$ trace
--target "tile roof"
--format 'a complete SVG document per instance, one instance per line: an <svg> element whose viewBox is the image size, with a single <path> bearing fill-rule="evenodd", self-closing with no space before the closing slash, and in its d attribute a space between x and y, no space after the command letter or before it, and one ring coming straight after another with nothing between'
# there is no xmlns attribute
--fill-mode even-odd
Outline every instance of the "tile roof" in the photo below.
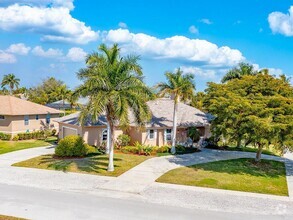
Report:
<svg viewBox="0 0 293 220"><path fill-rule="evenodd" d="M170 99L164 98L160 98L162 99L158 99L151 101L147 102L148 105L152 113L152 120L145 127L173 127L173 117L174 101ZM181 127L204 126L209 124L210 115L203 112L195 108L190 106L183 103L178 103L177 126ZM79 112L57 119L56 121L74 125L80 125L78 120ZM101 115L96 123L92 123L89 119L84 126L93 126L106 125L106 120L104 115ZM130 113L130 125L135 126L133 114Z"/></svg>
<svg viewBox="0 0 293 220"><path fill-rule="evenodd" d="M51 108L38 104L28 101L18 98L11 96L6 96L0 95L0 115L29 115L46 114L50 113L51 114L58 114L63 112L52 108Z"/></svg>

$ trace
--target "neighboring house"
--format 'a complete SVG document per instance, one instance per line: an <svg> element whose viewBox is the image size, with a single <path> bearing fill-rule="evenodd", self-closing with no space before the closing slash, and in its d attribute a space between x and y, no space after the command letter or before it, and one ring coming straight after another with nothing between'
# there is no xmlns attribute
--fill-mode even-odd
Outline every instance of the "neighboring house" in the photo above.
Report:
<svg viewBox="0 0 293 220"><path fill-rule="evenodd" d="M58 123L52 120L59 118L61 111L54 109L41 105L18 98L11 96L4 96L0 95L0 132L14 135L15 134L25 132L30 132L40 130L44 128L44 125L49 127L53 129L54 128L58 130Z"/></svg>
<svg viewBox="0 0 293 220"><path fill-rule="evenodd" d="M71 106L70 102L69 102L66 100L61 100L46 104L46 106L52 108L60 110L66 110L64 109L68 110L75 109L80 109L80 106L86 105L88 101L88 99L86 98L81 98L76 102L77 104L77 105L73 107Z"/></svg>
<svg viewBox="0 0 293 220"><path fill-rule="evenodd" d="M132 144L137 141L142 144L156 146L162 146L167 144L171 144L173 119L174 100L163 98L147 102L152 114L152 119L146 126L144 129L138 128L134 123L130 123L130 127L125 131L123 131L117 127L114 134L115 138L120 134L124 133L130 135ZM89 144L98 146L107 141L107 124L105 116L100 116L98 122L93 123L89 119L82 127L78 119L79 112L63 117L57 120L59 123L59 138L63 138L66 136L75 134L81 136ZM177 132L177 142L185 142L187 139L187 131L189 127L197 127L201 136L205 138L210 137L210 130L209 115L195 108L179 102L178 110L177 123L178 127ZM130 121L133 121L131 114L130 115Z"/></svg>

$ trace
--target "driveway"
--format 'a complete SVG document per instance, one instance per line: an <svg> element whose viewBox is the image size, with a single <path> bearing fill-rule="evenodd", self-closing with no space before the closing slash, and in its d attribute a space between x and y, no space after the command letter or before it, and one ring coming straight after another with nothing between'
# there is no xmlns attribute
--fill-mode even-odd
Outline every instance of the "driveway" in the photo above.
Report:
<svg viewBox="0 0 293 220"><path fill-rule="evenodd" d="M16 167L10 167L11 164L44 154L51 154L55 150L51 147L43 147L24 150L2 155L0 157L0 174L1 172L0 184L4 184L12 186L16 186L25 188L29 187L63 193L74 193L85 194L92 198L97 197L132 200L154 204L185 208L198 209L213 211L250 214L275 214L283 216L293 215L293 201L291 197L276 196L252 193L238 192L234 191L168 184L156 183L155 180L167 171L183 166L214 161L248 157L249 158L254 157L255 153L220 151L206 149L199 153L175 156L151 158L118 177L107 177L74 173L67 173L55 171ZM263 155L263 158L276 160L285 161L287 169L287 175L290 193L292 197L292 160L289 159Z"/></svg>

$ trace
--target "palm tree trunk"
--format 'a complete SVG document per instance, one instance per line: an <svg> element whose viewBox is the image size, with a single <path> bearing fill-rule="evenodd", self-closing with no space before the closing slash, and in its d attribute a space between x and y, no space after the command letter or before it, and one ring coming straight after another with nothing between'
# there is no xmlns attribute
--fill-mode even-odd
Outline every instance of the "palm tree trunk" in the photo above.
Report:
<svg viewBox="0 0 293 220"><path fill-rule="evenodd" d="M110 172L113 172L114 170L114 124L112 124L109 120L108 124L109 123L110 130L109 131L110 135L109 144L109 158L108 169L106 169Z"/></svg>
<svg viewBox="0 0 293 220"><path fill-rule="evenodd" d="M177 119L178 105L177 100L174 99L174 105L173 120L173 124L172 139L172 144L171 153L174 154L176 153L176 141L177 125Z"/></svg>
<svg viewBox="0 0 293 220"><path fill-rule="evenodd" d="M109 123L107 123L107 137L106 150L106 154L109 154L110 150L110 141L111 135L110 137L111 133L110 128L111 130Z"/></svg>

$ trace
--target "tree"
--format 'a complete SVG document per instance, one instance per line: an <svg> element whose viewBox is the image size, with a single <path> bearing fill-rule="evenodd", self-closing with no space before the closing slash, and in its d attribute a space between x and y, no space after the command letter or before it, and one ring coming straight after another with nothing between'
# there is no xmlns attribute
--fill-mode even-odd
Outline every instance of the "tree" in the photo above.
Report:
<svg viewBox="0 0 293 220"><path fill-rule="evenodd" d="M97 121L100 115L105 114L108 127L109 147L109 158L108 171L114 171L113 157L114 155L114 131L116 127L126 128L129 124L129 109L133 113L134 119L138 126L143 126L150 118L150 112L146 102L152 94L148 87L143 83L142 79L143 75L141 67L138 63L138 57L132 55L125 57L120 57L120 49L116 43L110 48L103 44L99 48L99 52L95 52L87 56L86 61L87 67L82 69L78 72L78 78L83 81L83 85L77 88L75 93L84 97L88 97L89 101L88 105L82 108L79 121L84 122L90 118L93 121Z"/></svg>
<svg viewBox="0 0 293 220"><path fill-rule="evenodd" d="M62 87L65 87L63 82L54 78L53 76L42 81L38 86L30 88L28 92L28 100L37 103L42 104L46 104L61 100L65 96L61 93L57 91L59 90L60 91Z"/></svg>
<svg viewBox="0 0 293 220"><path fill-rule="evenodd" d="M208 111L216 117L212 123L212 130L214 136L230 143L236 143L239 147L244 139L246 143L251 143L257 147L258 151L256 157L256 161L260 161L263 148L271 146L277 150L283 150L287 148L293 149L293 88L288 82L265 73L265 74L250 75L244 76L239 79L233 79L224 84L209 83L204 104Z"/></svg>
<svg viewBox="0 0 293 220"><path fill-rule="evenodd" d="M258 72L255 70L254 69L253 65L252 65L248 63L240 62L242 63L239 63L238 67L235 67L227 72L227 73L222 79L222 83L228 82L229 81L233 79L239 79L244 76L247 75L256 75Z"/></svg>
<svg viewBox="0 0 293 220"><path fill-rule="evenodd" d="M15 78L17 77L13 74L7 74L9 75L4 75L4 76L1 83L1 87L4 88L6 86L8 86L10 90L10 94L12 94L12 93L14 89L14 88L18 88L20 80L21 79Z"/></svg>
<svg viewBox="0 0 293 220"><path fill-rule="evenodd" d="M192 98L190 105L202 111L205 111L203 103L204 101L204 99L206 95L204 92L197 92Z"/></svg>
<svg viewBox="0 0 293 220"><path fill-rule="evenodd" d="M175 73L169 72L168 71L165 75L167 79L167 83L162 82L158 84L156 86L159 90L159 96L171 95L173 97L174 101L173 122L172 143L171 153L174 154L176 153L176 142L177 124L177 120L178 104L181 100L184 101L191 100L194 94L195 88L195 83L193 82L194 76L191 74L183 74L179 67Z"/></svg>

